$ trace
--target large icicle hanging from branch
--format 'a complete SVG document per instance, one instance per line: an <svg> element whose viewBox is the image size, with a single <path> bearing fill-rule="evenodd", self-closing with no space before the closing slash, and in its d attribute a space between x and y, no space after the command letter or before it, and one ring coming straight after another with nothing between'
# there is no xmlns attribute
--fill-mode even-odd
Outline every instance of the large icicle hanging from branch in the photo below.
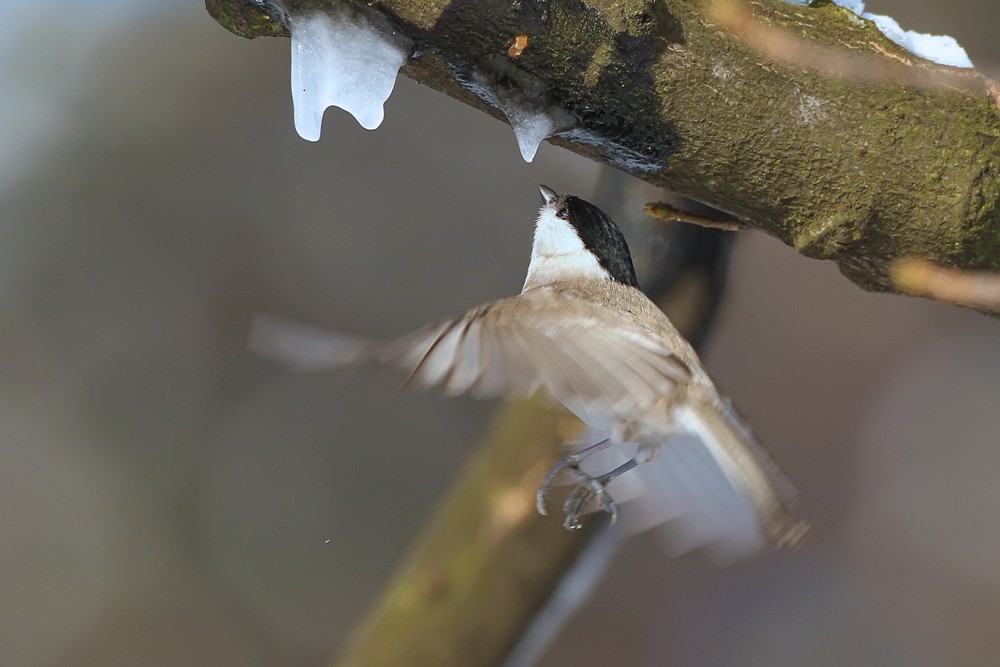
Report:
<svg viewBox="0 0 1000 667"><path fill-rule="evenodd" d="M334 6L327 12L314 12L289 18L292 45L291 82L296 132L305 140L319 141L323 115L328 106L337 106L352 114L361 126L367 129L376 129L384 118L383 106L392 91L398 71L406 61L411 51L412 41L390 29L375 26L368 18L345 6Z"/></svg>

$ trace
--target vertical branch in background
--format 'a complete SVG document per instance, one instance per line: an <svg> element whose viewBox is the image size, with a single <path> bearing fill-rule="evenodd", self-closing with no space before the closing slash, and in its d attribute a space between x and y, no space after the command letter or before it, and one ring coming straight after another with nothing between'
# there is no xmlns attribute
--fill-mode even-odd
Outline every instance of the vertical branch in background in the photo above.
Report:
<svg viewBox="0 0 1000 667"><path fill-rule="evenodd" d="M545 407L538 398L504 406L469 459L398 572L335 665L349 667L500 667L600 528L601 521L594 521L579 532L564 531L560 516L540 517L535 511L533 498L545 473L560 455L560 446L577 429L575 418ZM731 234L678 224L653 223L651 235L657 235L670 260L656 262L659 275L646 280L657 289L650 296L663 306L681 330L697 342L705 332L716 307L724 279ZM635 205L636 215L642 217L642 207Z"/></svg>

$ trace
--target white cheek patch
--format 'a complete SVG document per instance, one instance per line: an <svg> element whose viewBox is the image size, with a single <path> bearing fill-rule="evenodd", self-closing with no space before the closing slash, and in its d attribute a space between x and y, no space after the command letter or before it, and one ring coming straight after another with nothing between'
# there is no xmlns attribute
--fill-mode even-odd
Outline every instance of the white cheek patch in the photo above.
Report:
<svg viewBox="0 0 1000 667"><path fill-rule="evenodd" d="M542 207L536 222L533 247L533 254L552 255L578 253L585 253L589 254L574 228L568 222L557 217L552 206Z"/></svg>
<svg viewBox="0 0 1000 667"><path fill-rule="evenodd" d="M568 222L557 217L553 207L546 206L541 209L536 224L532 253L524 288L563 280L585 278L610 279L608 272L601 267L595 255L586 248L574 228Z"/></svg>

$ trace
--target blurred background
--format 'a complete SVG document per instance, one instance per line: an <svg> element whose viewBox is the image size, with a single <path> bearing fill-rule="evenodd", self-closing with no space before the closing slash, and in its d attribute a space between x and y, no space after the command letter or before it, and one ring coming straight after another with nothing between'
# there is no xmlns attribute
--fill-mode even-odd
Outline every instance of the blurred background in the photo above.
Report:
<svg viewBox="0 0 1000 667"><path fill-rule="evenodd" d="M329 110L320 144L305 143L293 131L287 40L242 41L219 28L197 1L7 2L0 41L0 616L0 665L42 666L325 666L374 597L486 422L493 405L398 392L392 374L296 375L253 358L244 347L250 318L261 311L337 329L389 336L520 288L526 268L539 183L588 196L600 167L546 144L532 165L523 164L509 127L401 78L379 131L366 132L340 110ZM1000 661L1000 322L965 310L907 298L864 293L840 276L833 265L802 258L773 239L749 231L738 238L727 296L706 348L705 363L756 427L799 490L816 535L804 553L772 555L719 571L695 554L667 561L653 538L635 537L618 553L602 583L540 662L544 665L983 665ZM1000 11L992 0L872 0L868 10L895 16L905 28L954 35L982 67L1000 63L994 31Z"/></svg>

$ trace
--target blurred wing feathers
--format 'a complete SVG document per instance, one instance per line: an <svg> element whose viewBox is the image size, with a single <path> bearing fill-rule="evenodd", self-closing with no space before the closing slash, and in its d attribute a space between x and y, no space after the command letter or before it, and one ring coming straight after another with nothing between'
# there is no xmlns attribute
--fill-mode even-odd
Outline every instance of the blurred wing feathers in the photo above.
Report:
<svg viewBox="0 0 1000 667"><path fill-rule="evenodd" d="M259 315L253 319L247 345L252 351L266 358L281 362L297 370L306 371L320 371L329 370L357 363L371 354L371 344L364 339L346 334L332 332L294 322L268 316Z"/></svg>
<svg viewBox="0 0 1000 667"><path fill-rule="evenodd" d="M424 387L439 386L449 395L470 392L479 397L527 395L542 386L567 407L585 410L590 403L627 414L633 410L644 410L689 381L692 373L658 337L613 312L595 313L593 305L555 292L545 292L541 297L528 294L487 304L472 310L460 317L426 328L382 347L381 360L410 371L408 382Z"/></svg>
<svg viewBox="0 0 1000 667"><path fill-rule="evenodd" d="M468 392L480 398L523 396L545 386L555 399L581 416L591 410L637 417L691 379L691 370L673 354L663 339L615 311L555 291L543 290L479 306L459 317L431 325L390 343L379 343L264 316L257 317L251 329L250 346L255 352L302 370L326 370L371 360L395 366L409 373L407 383L423 387L439 387L450 396Z"/></svg>

